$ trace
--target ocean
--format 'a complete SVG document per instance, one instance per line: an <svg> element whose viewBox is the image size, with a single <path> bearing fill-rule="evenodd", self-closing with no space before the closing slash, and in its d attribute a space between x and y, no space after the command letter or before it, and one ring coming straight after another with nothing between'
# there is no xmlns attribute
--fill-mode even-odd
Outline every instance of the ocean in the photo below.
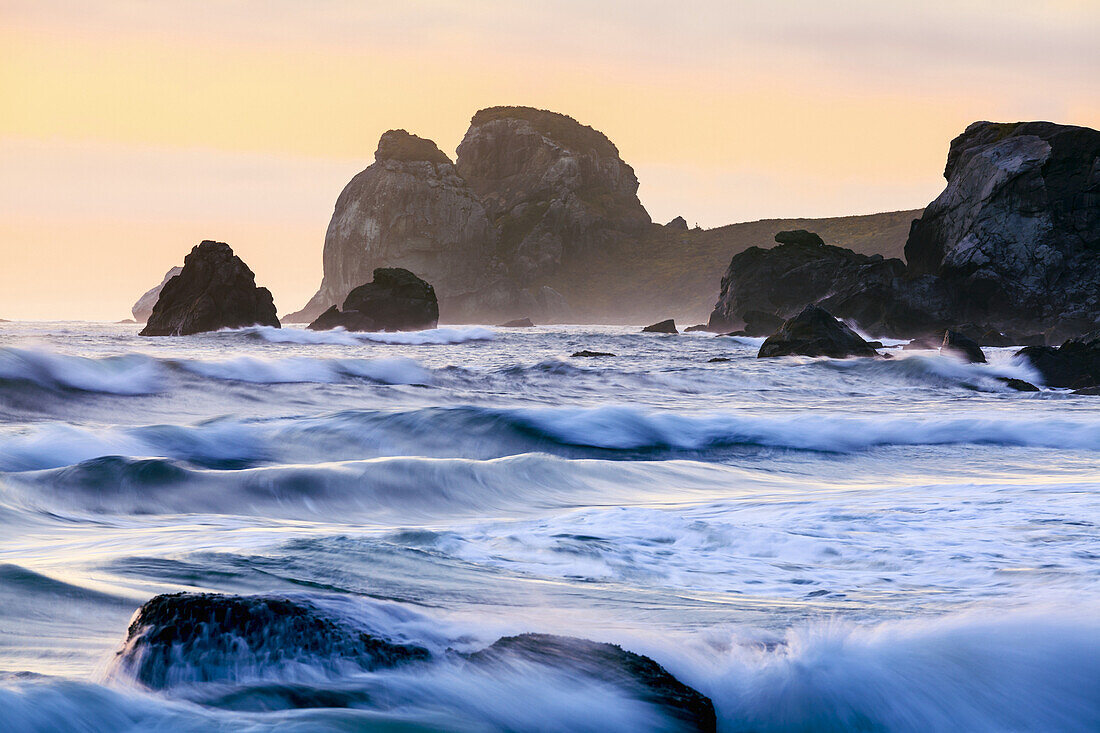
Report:
<svg viewBox="0 0 1100 733"><path fill-rule="evenodd" d="M658 705L555 664L471 666L469 655L506 636L530 632L609 642L650 658L713 702L719 731L1100 731L1100 401L1058 390L1014 392L997 377L1040 380L1010 349L987 349L989 364L970 365L936 352L887 348L893 359L755 358L761 340L704 334L656 335L625 327L563 326L513 329L461 325L420 332L367 334L255 328L178 338L141 338L136 325L81 323L0 323L0 729L7 731L279 730L639 731L683 728ZM152 685L125 662L128 627L138 608L155 595L184 591L288 599L333 620L323 629L355 629L427 650L432 661L369 669L349 664L321 642L274 636L273 654L256 657L211 626L200 644L173 648ZM614 353L610 357L572 358L581 349Z"/></svg>

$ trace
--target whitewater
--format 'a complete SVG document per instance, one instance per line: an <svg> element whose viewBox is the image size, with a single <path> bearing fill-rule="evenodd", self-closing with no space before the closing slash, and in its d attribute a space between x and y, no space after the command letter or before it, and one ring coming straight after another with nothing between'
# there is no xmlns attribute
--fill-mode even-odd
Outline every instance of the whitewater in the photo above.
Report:
<svg viewBox="0 0 1100 733"><path fill-rule="evenodd" d="M882 359L755 358L761 340L700 334L658 335L618 326L559 326L518 329L455 325L421 332L367 334L258 327L176 338L143 339L130 324L0 323L0 729L7 731L281 730L628 731L681 729L659 706L540 663L499 673L462 662L503 636L532 632L614 643L651 659L713 702L719 731L1095 731L1100 727L1100 398L1056 389L1014 392L1002 379L1042 380L1009 349L987 349L988 365L889 343ZM178 647L156 667L156 685L136 674L124 652L135 611L155 595L182 592L287 598L324 616L326 629L353 629L423 650L437 662L374 670L350 665L320 642L283 647L279 629L263 630L274 652L248 656L212 626L199 647ZM615 356L574 359L584 348Z"/></svg>

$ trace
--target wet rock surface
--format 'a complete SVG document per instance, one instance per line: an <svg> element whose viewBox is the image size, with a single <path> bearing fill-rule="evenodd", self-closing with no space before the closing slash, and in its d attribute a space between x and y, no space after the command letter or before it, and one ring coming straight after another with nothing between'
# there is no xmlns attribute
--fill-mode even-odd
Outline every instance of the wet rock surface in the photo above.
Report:
<svg viewBox="0 0 1100 733"><path fill-rule="evenodd" d="M419 330L433 328L438 324L439 307L433 286L409 271L401 268L379 268L374 271L372 281L353 289L344 301L342 309L331 307L308 327L313 330L326 330L339 327L352 331L394 331Z"/></svg>
<svg viewBox="0 0 1100 733"><path fill-rule="evenodd" d="M791 355L824 356L835 358L845 358L851 356L877 356L875 349L866 341L847 326L822 309L812 305L806 307L796 316L785 322L778 331L767 338L759 350L758 357L763 358Z"/></svg>

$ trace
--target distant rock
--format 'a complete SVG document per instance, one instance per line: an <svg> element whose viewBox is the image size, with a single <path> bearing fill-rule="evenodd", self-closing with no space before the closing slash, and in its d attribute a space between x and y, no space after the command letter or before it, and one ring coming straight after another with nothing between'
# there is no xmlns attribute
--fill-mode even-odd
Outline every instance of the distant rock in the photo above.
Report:
<svg viewBox="0 0 1100 733"><path fill-rule="evenodd" d="M513 674L527 674L532 664L544 666L567 675L572 679L585 678L592 680L597 686L610 685L633 697L656 706L687 729L709 733L716 731L716 714L711 700L678 680L654 660L625 650L615 645L575 638L542 634L525 634L517 636L504 637L485 649L468 655L468 663L483 667L511 669Z"/></svg>
<svg viewBox="0 0 1100 733"><path fill-rule="evenodd" d="M571 356L575 358L605 357L613 357L616 355L609 352L605 352L585 350L581 350L573 353Z"/></svg>
<svg viewBox="0 0 1100 733"><path fill-rule="evenodd" d="M1095 387L1090 387L1073 390L1073 394L1078 395L1082 395L1095 396L1100 395L1100 386L1093 386Z"/></svg>
<svg viewBox="0 0 1100 733"><path fill-rule="evenodd" d="M280 663L351 665L365 671L430 660L429 650L416 645L396 643L368 634L325 612L307 601L274 596L241 596L206 593L174 593L154 597L141 606L129 626L127 639L115 663L125 675L155 690L196 682L233 681L251 674L278 673Z"/></svg>
<svg viewBox="0 0 1100 733"><path fill-rule="evenodd" d="M473 306L503 273L503 266L497 258L497 233L477 193L458 175L452 162L433 142L401 130L391 130L382 135L375 153L375 162L353 178L339 195L326 235L324 250L324 275L319 291L302 310L286 317L289 321L310 322L331 306L342 304L352 290L365 282L378 267L397 267L416 272L432 282L442 303L457 313Z"/></svg>
<svg viewBox="0 0 1100 733"><path fill-rule="evenodd" d="M713 363L728 362L732 360L728 357L714 357L710 359L709 358L708 363Z"/></svg>
<svg viewBox="0 0 1100 733"><path fill-rule="evenodd" d="M687 221L681 216L677 216L664 225L667 229L679 231L688 231L689 227Z"/></svg>
<svg viewBox="0 0 1100 733"><path fill-rule="evenodd" d="M709 329L721 332L740 330L751 336L763 336L772 332L784 321L799 313L808 304L818 305L843 318L855 321L866 331L888 335L904 333L941 331L948 315L944 310L944 297L931 281L905 281L906 267L901 260L865 255L824 243L820 236L804 230L779 232L775 237L779 245L768 249L751 247L733 257L721 283L721 293L708 323Z"/></svg>
<svg viewBox="0 0 1100 733"><path fill-rule="evenodd" d="M819 307L808 305L796 316L785 322L778 331L767 338L759 350L758 357L763 358L790 355L821 356L840 358L855 356L877 356L877 352L861 337L850 328Z"/></svg>
<svg viewBox="0 0 1100 733"><path fill-rule="evenodd" d="M177 266L171 268L166 274L160 284L149 290L138 299L132 308L132 313L135 321L142 323L147 322L158 299L162 289L167 282L182 271L182 267Z"/></svg>
<svg viewBox="0 0 1100 733"><path fill-rule="evenodd" d="M185 259L182 271L164 284L145 327L139 334L146 336L175 336L255 325L280 326L271 294L266 288L256 286L254 274L227 244L207 240L195 246Z"/></svg>
<svg viewBox="0 0 1100 733"><path fill-rule="evenodd" d="M1030 346L1018 351L1016 355L1026 357L1041 374L1045 383L1050 386L1082 389L1100 385L1100 331L1095 331L1083 336L1067 340L1058 348L1046 346Z"/></svg>
<svg viewBox="0 0 1100 733"><path fill-rule="evenodd" d="M701 332L709 332L710 329L708 328L707 324L696 324L688 327L684 329L684 333Z"/></svg>
<svg viewBox="0 0 1100 733"><path fill-rule="evenodd" d="M946 352L958 355L973 363L986 363L986 358L978 343L959 332L949 329L945 333L940 349L941 353Z"/></svg>
<svg viewBox="0 0 1100 733"><path fill-rule="evenodd" d="M650 325L643 328L642 331L648 333L677 334L679 333L673 319L668 319Z"/></svg>
<svg viewBox="0 0 1100 733"><path fill-rule="evenodd" d="M505 328L529 328L534 327L534 324L530 318L522 318L508 321L499 325L498 327Z"/></svg>
<svg viewBox="0 0 1100 733"><path fill-rule="evenodd" d="M403 268L376 268L373 273L373 281L354 288L347 296L340 311L334 305L308 326L312 330L328 330L339 326L351 331L402 331L435 328L438 323L439 310L436 295L432 285Z"/></svg>
<svg viewBox="0 0 1100 733"><path fill-rule="evenodd" d="M1100 131L1046 122L1005 123L975 122L951 143L944 174L948 185L913 224L905 249L911 277L936 276L949 294L955 320L982 323L1008 333L1047 332L1048 344L1100 328L1100 165Z"/></svg>
<svg viewBox="0 0 1100 733"><path fill-rule="evenodd" d="M132 319L121 319L115 322L118 324L135 324L138 322Z"/></svg>

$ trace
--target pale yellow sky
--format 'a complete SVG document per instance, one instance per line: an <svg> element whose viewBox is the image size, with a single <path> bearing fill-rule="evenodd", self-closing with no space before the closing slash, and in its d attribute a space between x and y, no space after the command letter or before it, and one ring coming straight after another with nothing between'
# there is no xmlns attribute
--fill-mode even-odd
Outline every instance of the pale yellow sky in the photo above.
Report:
<svg viewBox="0 0 1100 733"><path fill-rule="evenodd" d="M973 119L1044 119L1100 127L1100 6L1095 0L897 3L864 1L685 2L549 0L539 4L497 1L376 3L341 0L193 0L177 2L142 0L0 0L0 318L125 318L133 301L203 237L228 241L273 292L281 313L299 308L319 284L324 230L342 184L371 161L377 137L398 126L431 138L451 155L475 110L495 104L524 104L562 111L607 133L640 176L642 201L658 222L679 214L706 227L767 217L843 215L923 206L940 191L947 142Z"/></svg>

